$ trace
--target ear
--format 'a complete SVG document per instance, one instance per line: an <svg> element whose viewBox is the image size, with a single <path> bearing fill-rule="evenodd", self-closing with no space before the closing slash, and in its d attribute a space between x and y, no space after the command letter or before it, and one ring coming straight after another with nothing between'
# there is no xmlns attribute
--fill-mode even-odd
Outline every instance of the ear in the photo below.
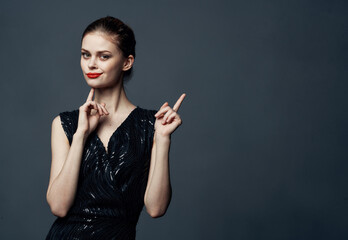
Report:
<svg viewBox="0 0 348 240"><path fill-rule="evenodd" d="M123 69L121 70L125 71L129 70L133 65L134 61L134 56L132 55L130 55L125 59Z"/></svg>

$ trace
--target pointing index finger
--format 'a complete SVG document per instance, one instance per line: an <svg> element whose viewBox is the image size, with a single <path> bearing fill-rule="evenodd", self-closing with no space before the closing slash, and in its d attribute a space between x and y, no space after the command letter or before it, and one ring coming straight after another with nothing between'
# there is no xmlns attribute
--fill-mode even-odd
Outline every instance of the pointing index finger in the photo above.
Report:
<svg viewBox="0 0 348 240"><path fill-rule="evenodd" d="M186 95L184 92L179 98L175 104L173 108L173 110L177 112L178 111L181 104Z"/></svg>
<svg viewBox="0 0 348 240"><path fill-rule="evenodd" d="M88 100L92 101L93 99L94 92L94 88L91 88L91 89L88 96L86 101L90 101Z"/></svg>

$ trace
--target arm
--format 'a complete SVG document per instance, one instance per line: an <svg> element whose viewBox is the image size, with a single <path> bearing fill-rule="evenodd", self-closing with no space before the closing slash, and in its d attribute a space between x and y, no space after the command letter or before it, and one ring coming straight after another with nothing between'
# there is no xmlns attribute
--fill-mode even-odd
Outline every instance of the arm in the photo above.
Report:
<svg viewBox="0 0 348 240"><path fill-rule="evenodd" d="M60 118L58 115L52 122L51 143L52 157L50 177L49 184L46 195L46 199L53 214L60 217L64 217L73 203L77 187L78 177L84 145L86 139L85 134L77 130L73 136L71 147L62 127Z"/></svg>
<svg viewBox="0 0 348 240"><path fill-rule="evenodd" d="M176 128L182 124L182 120L177 112L186 94L185 93L180 96L173 108L168 107L168 102L165 102L160 109L154 116L156 119L154 126L155 131L153 140L153 144L151 152L151 161L148 181L145 193L144 200L147 212L153 217L160 217L164 215L170 203L172 192L170 181L169 166L169 154L171 138L171 134L175 131Z"/></svg>
<svg viewBox="0 0 348 240"><path fill-rule="evenodd" d="M152 149L151 156L151 161L148 181L144 198L144 202L146 207L147 212L154 218L163 216L169 206L172 194L172 190L170 182L169 163L170 137L162 136L155 132Z"/></svg>

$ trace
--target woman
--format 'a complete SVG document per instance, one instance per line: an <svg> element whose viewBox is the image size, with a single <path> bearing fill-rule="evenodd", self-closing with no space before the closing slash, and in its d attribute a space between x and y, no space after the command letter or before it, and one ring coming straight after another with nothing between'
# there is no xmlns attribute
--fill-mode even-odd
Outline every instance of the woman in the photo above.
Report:
<svg viewBox="0 0 348 240"><path fill-rule="evenodd" d="M97 20L89 25L83 33L81 43L81 66L86 82L91 88L85 103L75 110L62 112L53 120L51 141L52 153L52 159L49 185L47 191L47 201L53 214L57 217L45 239L135 239L137 222L144 205L148 214L155 218L164 215L169 205L172 193L169 174L169 159L170 137L172 132L183 122L177 112L185 96L183 93L172 109L166 101L158 111L144 109L131 103L126 96L123 84L124 77L130 75L135 57L135 39L132 29L118 19L108 16Z"/></svg>

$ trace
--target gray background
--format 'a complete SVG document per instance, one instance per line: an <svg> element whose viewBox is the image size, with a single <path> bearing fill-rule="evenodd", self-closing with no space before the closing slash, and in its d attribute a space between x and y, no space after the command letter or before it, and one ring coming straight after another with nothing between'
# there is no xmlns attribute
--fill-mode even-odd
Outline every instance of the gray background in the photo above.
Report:
<svg viewBox="0 0 348 240"><path fill-rule="evenodd" d="M137 239L297 239L345 239L348 235L347 132L347 75L348 1L256 1L172 1L2 1L0 10L1 38L1 92L2 112L1 116L0 209L0 239L44 239L55 218L51 213L45 199L51 162L50 138L51 122L59 112L78 108L86 100L89 90L80 70L80 38L85 26L98 18L110 15L120 18L134 29L137 42L137 53L134 76L126 86L128 96L132 102L144 108L157 109L166 101L173 105L182 92L188 94L179 111L184 123L173 133L170 156L171 178L173 189L172 202L165 216L154 220L143 210L137 228Z"/></svg>

